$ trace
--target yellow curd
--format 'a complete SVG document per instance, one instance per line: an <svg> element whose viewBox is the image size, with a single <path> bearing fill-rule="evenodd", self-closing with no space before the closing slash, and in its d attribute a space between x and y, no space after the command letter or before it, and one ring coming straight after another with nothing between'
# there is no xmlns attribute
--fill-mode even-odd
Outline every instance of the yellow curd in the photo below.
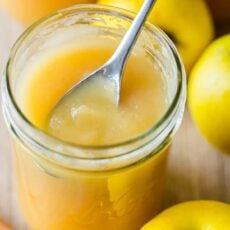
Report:
<svg viewBox="0 0 230 230"><path fill-rule="evenodd" d="M164 80L161 72L151 58L138 47L133 52L128 62L123 78L120 103L118 108L112 100L113 95L111 91L112 87L107 83L99 81L94 85L89 85L69 98L66 103L61 105L51 114L53 108L65 92L86 75L100 66L111 56L118 43L102 36L91 37L82 41L77 41L48 52L40 53L31 60L23 71L17 96L18 102L28 119L36 126L42 129L49 134L59 139L77 144L97 146L113 144L125 141L138 135L147 130L157 122L165 110L167 103L164 87ZM28 222L33 229L61 229L128 229L132 230L137 229L157 212L159 208L164 178L164 170L166 161L167 151L163 152L144 163L125 169L112 172L94 173L71 172L58 168L39 160L41 166L34 164L31 158L23 154L21 147L16 146L18 162L17 171L21 204ZM40 167L44 167L42 171Z"/></svg>

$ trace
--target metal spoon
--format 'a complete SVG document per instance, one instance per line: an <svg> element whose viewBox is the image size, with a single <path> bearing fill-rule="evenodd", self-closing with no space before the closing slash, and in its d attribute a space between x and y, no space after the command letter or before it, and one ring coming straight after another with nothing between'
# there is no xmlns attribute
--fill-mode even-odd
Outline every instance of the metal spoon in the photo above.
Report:
<svg viewBox="0 0 230 230"><path fill-rule="evenodd" d="M144 23L148 15L156 0L145 0L139 12L132 23L131 26L123 38L121 42L115 52L109 60L101 67L95 71L91 73L81 81L74 85L71 89L66 92L56 104L52 112L65 100L67 100L74 93L84 86L86 86L86 88L88 84L96 84L100 81L104 81L109 82L113 89L114 93L114 99L117 106L119 105L120 94L121 88L121 82L124 68L131 50L135 43L137 39L142 26Z"/></svg>

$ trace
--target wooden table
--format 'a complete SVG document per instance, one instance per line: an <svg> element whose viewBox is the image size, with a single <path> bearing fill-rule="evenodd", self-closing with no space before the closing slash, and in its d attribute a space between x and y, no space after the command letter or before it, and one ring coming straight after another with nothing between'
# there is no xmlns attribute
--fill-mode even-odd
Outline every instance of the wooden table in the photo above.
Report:
<svg viewBox="0 0 230 230"><path fill-rule="evenodd" d="M205 140L199 135L191 119L188 111L186 111L183 123L174 141L169 161L168 177L164 205L165 207L182 201L198 199L211 199L230 202L230 157L220 153L207 144ZM2 113L0 116L0 216L5 220L12 225L13 229L18 230L25 230L26 226L21 216L17 205L14 180L14 172L11 161L12 159L8 133L2 119ZM11 46L17 37L24 29L10 18L7 14L0 10L0 71L3 71L2 67L8 55Z"/></svg>

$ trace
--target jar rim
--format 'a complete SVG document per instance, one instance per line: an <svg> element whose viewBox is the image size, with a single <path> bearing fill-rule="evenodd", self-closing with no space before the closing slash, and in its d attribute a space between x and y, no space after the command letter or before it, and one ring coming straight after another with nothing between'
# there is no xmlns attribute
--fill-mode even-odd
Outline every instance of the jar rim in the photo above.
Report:
<svg viewBox="0 0 230 230"><path fill-rule="evenodd" d="M177 79L177 89L173 99L166 111L156 123L152 127L136 136L125 141L109 145L97 146L80 145L66 142L51 136L47 134L32 124L24 115L17 104L14 98L10 82L11 68L18 50L28 36L33 30L41 28L44 22L51 19L55 19L55 17L71 14L72 12L76 13L79 11L92 12L109 12L112 16L121 17L121 16L127 20L131 20L134 18L135 14L126 10L114 7L92 4L80 4L56 12L38 21L28 28L18 39L12 49L10 55L6 68L2 83L3 105L4 116L12 131L18 136L23 137L25 142L36 144L41 147L41 146L47 150L64 156L68 156L83 159L98 159L104 156L99 154L96 158L94 154L86 156L77 153L73 150L93 151L94 150L99 151L113 149L117 149L124 146L135 145L141 140L146 139L146 143L148 143L159 136L170 125L173 127L167 133L169 134L178 124L178 116L182 116L186 97L186 80L185 71L179 55L174 45L164 32L149 22L144 25L148 30L157 32L167 45L172 53L176 63ZM123 155L121 154L106 155L111 157ZM147 138L149 135L154 133L151 138ZM41 144L46 139L45 145ZM18 126L18 122L22 123ZM54 144L50 145L51 141ZM64 153L66 151L69 153Z"/></svg>

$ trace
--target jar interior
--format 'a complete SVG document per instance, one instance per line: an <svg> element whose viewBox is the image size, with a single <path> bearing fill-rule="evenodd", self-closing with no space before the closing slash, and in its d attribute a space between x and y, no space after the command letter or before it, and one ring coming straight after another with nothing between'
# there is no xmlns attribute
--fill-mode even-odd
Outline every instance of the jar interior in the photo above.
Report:
<svg viewBox="0 0 230 230"><path fill-rule="evenodd" d="M85 37L95 35L103 37L114 42L116 39L117 45L124 35L132 20L132 17L125 17L122 15L104 11L94 11L89 9L88 11L84 10L76 13L75 12L66 14L65 12L61 12L41 23L41 26L33 28L33 31L26 34L23 42L17 50L10 68L10 84L13 96L18 106L17 91L23 89L20 83L23 72L23 68L40 53L48 52L50 49L54 49L78 39L84 40ZM145 50L146 55L156 63L156 67L162 73L166 95L167 105L167 109L168 109L176 95L178 85L177 72L177 65L169 47L163 39L158 34L162 32L151 30L148 24L142 31L135 46L134 50L140 48Z"/></svg>

